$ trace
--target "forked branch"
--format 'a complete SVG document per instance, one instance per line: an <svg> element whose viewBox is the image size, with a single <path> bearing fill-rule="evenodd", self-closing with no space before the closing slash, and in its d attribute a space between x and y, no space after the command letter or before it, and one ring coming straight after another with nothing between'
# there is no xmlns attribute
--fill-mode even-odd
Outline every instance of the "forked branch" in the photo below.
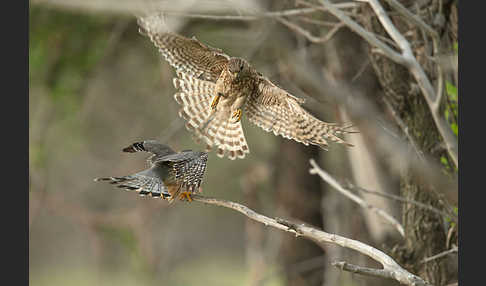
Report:
<svg viewBox="0 0 486 286"><path fill-rule="evenodd" d="M373 259L382 264L383 268L379 269L360 267L343 262L337 264L342 270L351 271L351 269L359 269L353 272L361 274L393 279L403 284L416 286L429 285L426 281L404 269L389 256L383 252L371 246L364 243L334 234L331 234L305 224L295 223L285 219L277 218L271 218L258 213L251 209L241 204L235 202L219 199L206 197L199 195L192 195L194 201L200 202L232 209L240 213L253 220L268 226L306 238L313 241L321 247L328 243L355 250Z"/></svg>
<svg viewBox="0 0 486 286"><path fill-rule="evenodd" d="M370 5L383 27L393 40L399 47L400 51L398 52L392 49L386 44L378 39L374 34L366 30L328 0L320 0L322 7L341 21L349 28L359 35L379 52L393 61L406 67L415 79L426 101L438 130L446 146L447 151L457 168L458 166L458 144L457 139L443 117L441 116L439 107L443 93L443 85L442 70L439 63L437 68L438 74L438 79L437 88L433 87L430 80L424 70L415 57L409 43L401 33L399 32L378 0L362 0ZM386 0L391 6L410 21L431 35L434 45L434 52L437 56L439 52L437 33L424 23L421 19L410 12L400 4L393 0Z"/></svg>

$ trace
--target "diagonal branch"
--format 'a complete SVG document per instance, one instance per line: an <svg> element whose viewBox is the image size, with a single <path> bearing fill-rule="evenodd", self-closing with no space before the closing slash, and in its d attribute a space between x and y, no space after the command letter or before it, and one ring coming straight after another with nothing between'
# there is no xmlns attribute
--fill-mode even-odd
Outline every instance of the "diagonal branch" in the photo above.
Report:
<svg viewBox="0 0 486 286"><path fill-rule="evenodd" d="M262 19L268 19L284 17L295 16L310 14L323 9L322 7L312 7L308 8L290 9L286 10L265 12L248 14L244 15L222 15L206 14L190 13L179 11L159 11L160 14L170 15L183 17L216 20L244 21L252 21ZM343 9L353 7L355 6L354 3L342 3L340 4L336 4L336 6Z"/></svg>
<svg viewBox="0 0 486 286"><path fill-rule="evenodd" d="M310 174L317 174L326 182L339 192L347 197L364 208L369 210L373 212L382 218L388 223L392 225L400 234L403 238L405 236L403 226L394 218L383 210L373 206L368 203L361 198L345 188L339 183L329 174L320 168L315 161L311 158L310 163L313 167L309 170Z"/></svg>
<svg viewBox="0 0 486 286"><path fill-rule="evenodd" d="M421 263L426 263L437 259L453 253L457 253L458 252L458 248L456 246L448 250L442 252L436 255L426 258L421 261Z"/></svg>
<svg viewBox="0 0 486 286"><path fill-rule="evenodd" d="M265 18L273 18L287 16L292 16L308 14L318 11L318 9L314 8L304 8L300 9L293 9L278 11L259 13L244 15L217 15L205 14L189 13L177 11L160 11L161 14L177 16L191 18L208 19L213 20L222 20L245 21L252 21Z"/></svg>
<svg viewBox="0 0 486 286"><path fill-rule="evenodd" d="M408 42L394 25L382 6L377 0L366 0L374 11L384 28L390 36L398 45L401 51L400 53L396 52L370 32L366 30L345 14L338 8L328 0L320 0L323 7L340 20L374 47L378 48L381 54L387 57L393 61L406 67L417 82L431 112L431 114L439 132L445 143L447 151L457 168L458 166L458 147L457 138L453 133L439 111L443 90L442 68L438 67L438 88L435 90L425 72L416 59ZM393 0L387 0L400 13L408 18L413 22L430 33L429 28L425 23L418 21L416 16L409 12L405 12L406 8L395 4ZM438 53L438 43L435 33L431 34L434 45L434 52Z"/></svg>
<svg viewBox="0 0 486 286"><path fill-rule="evenodd" d="M444 218L448 218L454 221L456 223L458 219L456 214L452 212L449 214L442 211L430 205L424 204L420 202L417 201L404 198L403 197L385 193L381 192L368 190L357 186L355 186L350 183L348 183L350 189L354 189L358 191L379 196L380 196L398 201L402 203L406 203L415 205L421 208L426 209L439 215L443 216Z"/></svg>
<svg viewBox="0 0 486 286"><path fill-rule="evenodd" d="M411 12L405 7L402 4L395 0L383 0L385 1L393 8L402 15L404 16L416 25L423 29L424 30L434 38L438 39L439 37L438 33L431 27L425 23L422 19Z"/></svg>
<svg viewBox="0 0 486 286"><path fill-rule="evenodd" d="M430 81L425 72L416 59L413 53L409 43L401 34L391 21L380 3L376 0L368 0L368 2L376 14L379 20L387 32L395 41L400 47L402 51L402 57L405 59L404 64L409 70L417 82L428 105L435 123L446 145L447 150L456 167L458 167L458 153L457 138L456 138L446 122L440 114L439 109L443 92L439 93L435 91ZM437 37L433 33L432 35L434 42L434 49L437 54L438 48ZM438 72L439 79L438 84L442 85L442 71L439 67ZM401 11L406 8L401 9L398 5L394 6L394 7ZM410 17L410 14L404 14L409 16L409 19L414 19L414 17ZM442 92L442 86L439 86L438 90ZM420 28L425 26L419 24Z"/></svg>
<svg viewBox="0 0 486 286"><path fill-rule="evenodd" d="M276 18L276 20L283 24L298 34L301 34L311 42L314 43L324 43L331 39L334 34L339 31L339 29L343 27L345 25L342 23L337 23L327 32L325 36L321 37L317 37L311 34L311 33L300 26L285 19L286 18L278 17L280 18Z"/></svg>
<svg viewBox="0 0 486 286"><path fill-rule="evenodd" d="M383 269L376 269L375 273L380 273L375 275L384 278L394 279L402 284L420 286L430 284L419 277L409 272L403 268L389 256L383 252L371 246L364 243L334 234L331 234L310 226L303 224L294 223L284 219L278 218L271 218L258 213L247 207L241 204L225 200L206 197L199 195L193 195L192 199L197 202L219 206L235 210L253 220L274 228L294 234L294 235L303 237L313 241L319 245L323 246L328 243L355 250L373 259L382 264ZM369 275L373 275L365 272L360 272L360 274Z"/></svg>
<svg viewBox="0 0 486 286"><path fill-rule="evenodd" d="M387 278L393 279L394 278L390 276L390 272L385 271L384 269L380 269L365 267L360 266L348 263L344 261L335 261L331 263L331 264L336 267L341 269L341 270L359 274L364 275L376 277Z"/></svg>

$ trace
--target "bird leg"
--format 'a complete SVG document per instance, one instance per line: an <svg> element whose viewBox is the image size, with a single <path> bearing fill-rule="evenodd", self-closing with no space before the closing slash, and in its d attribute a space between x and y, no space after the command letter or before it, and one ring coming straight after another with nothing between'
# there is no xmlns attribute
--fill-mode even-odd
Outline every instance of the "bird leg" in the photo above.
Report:
<svg viewBox="0 0 486 286"><path fill-rule="evenodd" d="M181 192L179 198L181 200L185 200L187 198L188 201L191 202L192 202L191 193L186 191L187 192Z"/></svg>
<svg viewBox="0 0 486 286"><path fill-rule="evenodd" d="M214 98L211 104L211 109L214 109L212 110L216 109L217 106L219 102L221 96L223 96L223 94L218 92L216 96Z"/></svg>
<svg viewBox="0 0 486 286"><path fill-rule="evenodd" d="M239 108L235 111L234 111L231 117L232 120L233 118L233 122L239 122L241 119L242 114L242 110Z"/></svg>
<svg viewBox="0 0 486 286"><path fill-rule="evenodd" d="M239 122L241 120L242 114L242 109L245 103L247 96L245 95L238 95L236 99L234 101L231 106L232 115L231 118L233 123Z"/></svg>

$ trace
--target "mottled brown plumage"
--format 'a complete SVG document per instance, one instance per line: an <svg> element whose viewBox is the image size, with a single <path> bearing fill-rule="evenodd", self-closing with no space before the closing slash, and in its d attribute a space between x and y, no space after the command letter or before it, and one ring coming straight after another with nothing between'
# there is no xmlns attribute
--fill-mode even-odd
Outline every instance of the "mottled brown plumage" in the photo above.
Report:
<svg viewBox="0 0 486 286"><path fill-rule="evenodd" d="M175 86L179 91L174 96L176 100L182 107L179 112L180 116L187 120L186 127L195 134L197 138L206 141L208 151L216 147L218 156L223 157L227 155L229 159L244 158L249 151L240 121L243 108L249 121L267 131L302 143L306 145L312 144L317 145L324 149L328 146L328 141L350 145L338 136L345 133L352 133L349 127L320 121L301 107L303 100L292 95L275 85L253 68L248 62L243 59L226 55L222 50L205 45L194 38L190 39L173 33L157 31L153 23L140 17L139 22L140 32L148 36L165 58L176 70L177 77L173 81Z"/></svg>

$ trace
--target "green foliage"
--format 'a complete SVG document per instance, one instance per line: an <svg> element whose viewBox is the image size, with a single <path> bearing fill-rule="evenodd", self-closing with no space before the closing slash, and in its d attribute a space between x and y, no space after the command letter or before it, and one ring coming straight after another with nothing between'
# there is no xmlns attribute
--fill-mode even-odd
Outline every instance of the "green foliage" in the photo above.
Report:
<svg viewBox="0 0 486 286"><path fill-rule="evenodd" d="M447 94L449 97L449 99L454 101L457 102L457 96L458 90L457 92L457 87L453 85L453 84L448 81L446 81L446 90Z"/></svg>
<svg viewBox="0 0 486 286"><path fill-rule="evenodd" d="M457 87L452 84L451 82L447 81L446 82L446 90L448 102L448 107L444 110L444 115L446 119L449 123L452 130L457 137L458 135L458 126L457 122L458 112L458 92Z"/></svg>
<svg viewBox="0 0 486 286"><path fill-rule="evenodd" d="M445 156L441 156L440 160L441 162L444 166L448 166L448 161L446 157Z"/></svg>
<svg viewBox="0 0 486 286"><path fill-rule="evenodd" d="M453 228L456 224L455 222L450 219L450 217L446 217L445 219L447 223L448 223L450 228ZM453 207L452 209L455 215L457 216L458 214L458 207Z"/></svg>
<svg viewBox="0 0 486 286"><path fill-rule="evenodd" d="M442 155L440 158L440 161L441 163L448 172L449 170L450 172L451 168L449 161L446 157L447 156Z"/></svg>
<svg viewBox="0 0 486 286"><path fill-rule="evenodd" d="M32 7L29 11L30 15L29 40L29 84L46 84L49 96L56 104L61 101L56 110L61 110L64 116L68 116L78 109L81 102L80 93L85 84L89 74L103 57L107 44L113 21L103 17L62 12L39 7ZM61 100L64 98L71 98L68 100Z"/></svg>

